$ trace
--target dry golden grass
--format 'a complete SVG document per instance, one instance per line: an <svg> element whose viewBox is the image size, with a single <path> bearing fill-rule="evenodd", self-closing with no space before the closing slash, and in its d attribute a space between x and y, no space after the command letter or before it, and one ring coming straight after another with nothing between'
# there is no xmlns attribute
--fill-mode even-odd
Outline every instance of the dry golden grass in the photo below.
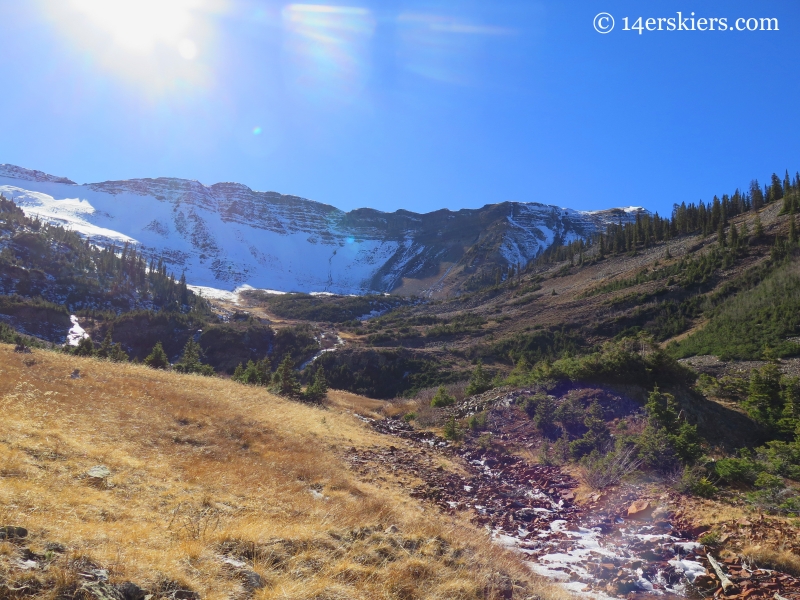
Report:
<svg viewBox="0 0 800 600"><path fill-rule="evenodd" d="M743 548L740 554L745 561L760 568L771 569L781 571L796 576L800 576L800 556L789 550L771 547L765 547L758 545L752 545Z"/></svg>
<svg viewBox="0 0 800 600"><path fill-rule="evenodd" d="M348 410L373 410L373 402L334 392L332 408L312 407L280 399L263 390L220 379L165 373L134 365L119 365L42 351L22 356L0 343L0 524L26 527L31 533L25 544L34 552L43 553L48 542L58 542L69 548L65 556L55 555L49 569L25 574L11 565L21 546L0 541L0 597L54 597L77 580L77 572L91 562L109 570L112 582L132 581L156 593L178 585L199 591L204 598L245 597L241 570L222 563L224 555L243 562L268 584L253 594L258 599L413 598L444 599L493 597L499 572L527 585L529 592L552 598L561 594L531 576L519 559L489 544L486 533L418 504L401 489L358 481L341 460L345 448L401 444L403 440L385 439L365 427ZM93 485L85 472L98 464L112 470L106 485ZM3 583L24 590L15 595ZM69 378L74 369L80 369L80 379Z"/></svg>

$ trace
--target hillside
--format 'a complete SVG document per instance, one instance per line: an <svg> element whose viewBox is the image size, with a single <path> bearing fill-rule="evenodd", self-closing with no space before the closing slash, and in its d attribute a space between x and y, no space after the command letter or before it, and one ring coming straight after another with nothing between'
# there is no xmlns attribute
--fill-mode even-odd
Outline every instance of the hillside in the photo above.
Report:
<svg viewBox="0 0 800 600"><path fill-rule="evenodd" d="M416 478L387 472L360 479L344 460L346 449L374 452L407 447L403 440L389 440L369 430L350 412L337 407L336 396L327 410L286 401L263 390L233 383L39 351L28 354L13 353L11 346L0 343L0 403L4 417L0 442L0 525L6 539L0 539L0 598L98 597L139 599L147 592L154 598L420 598L502 598L505 581L547 592L516 559L489 544L487 536L460 519L441 520L406 493ZM27 529L25 537L6 536L10 527ZM340 397L341 406L361 401L356 397Z"/></svg>

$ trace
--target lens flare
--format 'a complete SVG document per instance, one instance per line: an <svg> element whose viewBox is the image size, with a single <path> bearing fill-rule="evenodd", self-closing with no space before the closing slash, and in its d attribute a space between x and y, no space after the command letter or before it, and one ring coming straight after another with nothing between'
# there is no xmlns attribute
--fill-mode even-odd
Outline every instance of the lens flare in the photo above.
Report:
<svg viewBox="0 0 800 600"><path fill-rule="evenodd" d="M376 23L372 12L367 8L310 4L288 4L282 11L283 28L288 34L285 39L286 56L292 61L291 69L286 72L291 74L292 82L309 95L321 98L351 99L357 96L366 84L369 64L369 42L375 31Z"/></svg>
<svg viewBox="0 0 800 600"><path fill-rule="evenodd" d="M196 45L191 39L185 39L180 42L178 46L178 50L181 56L185 59L190 60L194 59L197 55L198 50Z"/></svg>
<svg viewBox="0 0 800 600"><path fill-rule="evenodd" d="M194 3L189 0L72 0L73 7L87 16L99 28L109 33L118 44L126 49L138 52L145 52L152 49L157 42L179 43L191 22L190 10Z"/></svg>
<svg viewBox="0 0 800 600"><path fill-rule="evenodd" d="M262 128L259 126L255 126L252 131L253 135L260 135L262 132Z"/></svg>

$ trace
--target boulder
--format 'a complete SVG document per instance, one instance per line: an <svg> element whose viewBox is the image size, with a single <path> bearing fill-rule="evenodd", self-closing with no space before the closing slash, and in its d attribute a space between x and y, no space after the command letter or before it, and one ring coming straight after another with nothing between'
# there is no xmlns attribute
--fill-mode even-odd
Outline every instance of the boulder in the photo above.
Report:
<svg viewBox="0 0 800 600"><path fill-rule="evenodd" d="M19 539L23 539L27 537L28 533L27 529L21 527L9 526L0 526L0 540L8 539L9 540Z"/></svg>
<svg viewBox="0 0 800 600"><path fill-rule="evenodd" d="M629 507L627 511L627 518L632 519L646 519L652 516L654 508L649 501L640 499L633 502Z"/></svg>

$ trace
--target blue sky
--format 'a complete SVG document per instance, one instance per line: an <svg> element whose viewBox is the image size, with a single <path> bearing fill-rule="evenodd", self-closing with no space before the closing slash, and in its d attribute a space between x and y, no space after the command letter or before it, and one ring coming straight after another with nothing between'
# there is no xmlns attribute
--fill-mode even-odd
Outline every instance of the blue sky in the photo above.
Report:
<svg viewBox="0 0 800 600"><path fill-rule="evenodd" d="M367 206L391 211L471 208L502 201L535 201L585 209L637 204L668 214L674 202L703 200L784 170L800 171L800 87L796 53L800 38L800 4L793 0L750 2L739 1L507 0L417 2L400 0L301 3L237 0L0 0L0 22L5 23L0 61L0 160L86 182L137 177L176 176L210 183L235 180L256 189L298 195L347 209ZM622 17L674 17L678 11L708 18L778 17L780 32L625 32ZM617 25L607 36L595 32L593 19L600 11L613 14Z"/></svg>

